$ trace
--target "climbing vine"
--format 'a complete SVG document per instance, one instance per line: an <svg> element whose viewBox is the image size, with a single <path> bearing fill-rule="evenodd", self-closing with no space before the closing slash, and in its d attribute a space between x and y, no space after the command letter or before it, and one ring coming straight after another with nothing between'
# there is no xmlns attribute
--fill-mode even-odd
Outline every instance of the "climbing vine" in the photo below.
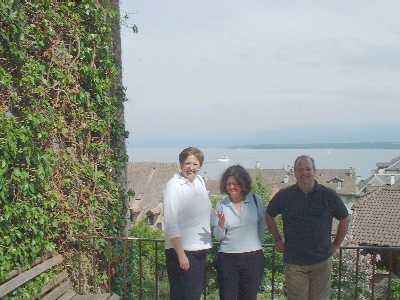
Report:
<svg viewBox="0 0 400 300"><path fill-rule="evenodd" d="M124 91L119 81L120 67L115 56L114 32L119 20L118 11L110 1L64 1L44 0L38 1L6 0L0 2L0 237L0 282L4 280L10 271L27 266L46 253L56 250L69 258L75 254L74 241L85 235L118 235L123 227L124 191L120 178L127 159L124 144L126 134L121 117L123 109ZM17 298L23 298L27 294L23 288L13 294ZM102 255L100 249L87 255ZM36 284L42 285L45 280L39 279Z"/></svg>

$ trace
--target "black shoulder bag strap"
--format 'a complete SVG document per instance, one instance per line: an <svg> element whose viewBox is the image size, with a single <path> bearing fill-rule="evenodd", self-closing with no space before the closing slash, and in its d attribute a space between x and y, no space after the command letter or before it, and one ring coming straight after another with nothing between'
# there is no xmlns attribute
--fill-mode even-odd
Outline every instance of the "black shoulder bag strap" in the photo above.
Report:
<svg viewBox="0 0 400 300"><path fill-rule="evenodd" d="M260 219L259 208L257 199L254 192L253 194L253 198L255 205L257 209L257 217L259 223L260 221Z"/></svg>
<svg viewBox="0 0 400 300"><path fill-rule="evenodd" d="M258 213L258 209L259 209L257 200L255 195L253 192L253 199L257 209L257 215Z"/></svg>

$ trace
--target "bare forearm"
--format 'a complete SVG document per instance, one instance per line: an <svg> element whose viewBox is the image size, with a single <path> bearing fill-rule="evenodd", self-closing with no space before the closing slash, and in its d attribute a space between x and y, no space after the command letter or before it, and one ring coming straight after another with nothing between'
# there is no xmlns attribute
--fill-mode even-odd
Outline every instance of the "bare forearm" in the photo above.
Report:
<svg viewBox="0 0 400 300"><path fill-rule="evenodd" d="M344 219L340 220L338 226L334 242L333 243L334 246L339 247L342 243L347 233L349 223L350 219L351 218L347 217Z"/></svg>
<svg viewBox="0 0 400 300"><path fill-rule="evenodd" d="M173 246L177 255L180 268L185 271L187 271L190 267L190 263L186 254L184 250L182 244L181 239L180 237L170 238L171 243Z"/></svg>
<svg viewBox="0 0 400 300"><path fill-rule="evenodd" d="M179 237L175 237L170 239L172 246L173 246L178 257L184 254L184 250L181 242L181 238Z"/></svg>
<svg viewBox="0 0 400 300"><path fill-rule="evenodd" d="M276 223L274 218L267 213L266 216L266 222L269 229L275 241L275 246L278 251L283 252L285 251L285 243L282 239Z"/></svg>
<svg viewBox="0 0 400 300"><path fill-rule="evenodd" d="M282 240L281 235L279 231L276 223L274 218L267 213L266 216L266 223L268 227L268 228L272 235L275 241L279 241Z"/></svg>

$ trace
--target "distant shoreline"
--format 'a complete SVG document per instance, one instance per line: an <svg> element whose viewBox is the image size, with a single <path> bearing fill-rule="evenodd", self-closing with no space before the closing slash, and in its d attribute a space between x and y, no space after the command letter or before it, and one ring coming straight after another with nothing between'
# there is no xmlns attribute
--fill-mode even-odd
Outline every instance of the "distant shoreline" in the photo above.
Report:
<svg viewBox="0 0 400 300"><path fill-rule="evenodd" d="M293 144L265 144L247 145L233 146L229 148L236 149L383 149L400 149L400 142L359 142L357 143L315 143Z"/></svg>

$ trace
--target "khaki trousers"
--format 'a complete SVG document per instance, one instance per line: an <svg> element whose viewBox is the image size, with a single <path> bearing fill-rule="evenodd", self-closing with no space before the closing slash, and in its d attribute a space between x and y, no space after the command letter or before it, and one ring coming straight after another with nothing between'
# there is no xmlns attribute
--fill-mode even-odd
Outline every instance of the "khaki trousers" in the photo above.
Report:
<svg viewBox="0 0 400 300"><path fill-rule="evenodd" d="M285 277L288 296L288 300L328 300L330 295L330 278L332 266L331 259L331 258L317 264L303 266L299 265L287 264L285 270Z"/></svg>

